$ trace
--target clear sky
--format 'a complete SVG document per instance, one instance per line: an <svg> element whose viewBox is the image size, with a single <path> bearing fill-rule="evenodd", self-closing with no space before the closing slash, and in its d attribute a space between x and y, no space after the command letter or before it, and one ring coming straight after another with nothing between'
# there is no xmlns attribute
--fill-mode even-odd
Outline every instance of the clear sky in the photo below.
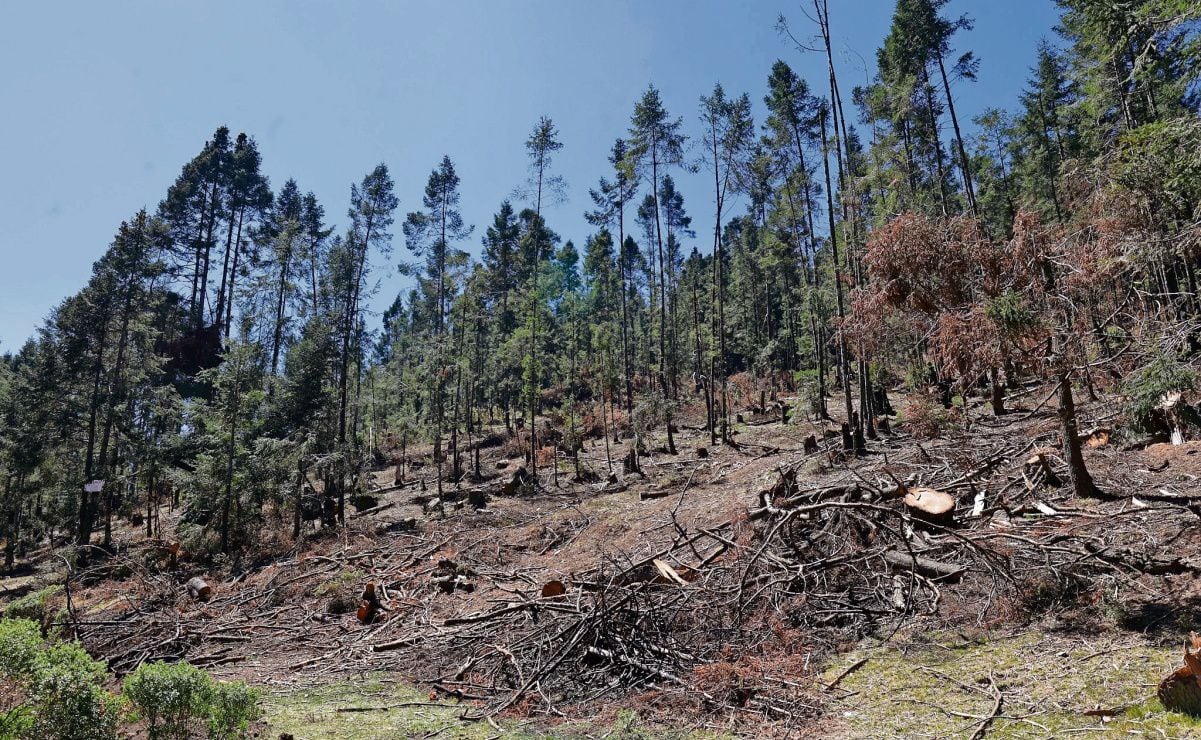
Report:
<svg viewBox="0 0 1201 740"><path fill-rule="evenodd" d="M567 202L546 214L551 228L581 246L590 229L581 216L614 139L626 132L633 103L650 82L659 87L670 112L684 117L687 133L698 136L698 98L720 80L728 93L749 92L761 122L766 79L773 60L783 57L819 91L824 85L824 60L798 51L775 31L776 16L783 12L803 36L815 31L799 8L809 0L340 0L144 0L2 0L0 12L0 351L15 351L59 301L82 286L121 222L143 206L153 210L183 166L222 123L256 138L273 188L291 176L321 199L330 222L344 228L350 187L381 160L391 169L401 203L396 222L418 207L427 176L445 152L461 175L463 217L478 228L467 248L478 255L479 237L499 204L525 176L524 138L542 113L555 119L565 146L555 164L569 185ZM958 49L973 49L982 61L979 80L956 88L957 103L966 121L987 106L1014 107L1040 37L1051 36L1057 13L1052 0L952 0L947 12L975 17L976 29L957 37ZM829 0L841 78L847 89L861 83L889 24L894 0ZM708 246L712 197L702 177L677 177L702 247ZM381 311L404 285L394 266L405 250L398 225L392 258L374 264L382 283L373 308Z"/></svg>

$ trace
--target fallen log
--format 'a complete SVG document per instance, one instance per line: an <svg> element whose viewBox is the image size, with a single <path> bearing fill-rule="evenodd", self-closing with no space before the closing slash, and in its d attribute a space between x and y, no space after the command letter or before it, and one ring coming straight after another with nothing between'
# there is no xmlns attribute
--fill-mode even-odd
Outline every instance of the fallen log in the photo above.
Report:
<svg viewBox="0 0 1201 740"><path fill-rule="evenodd" d="M372 645L372 652L383 652L408 647L414 647L418 644L411 639L403 638L384 643L379 643Z"/></svg>
<svg viewBox="0 0 1201 740"><path fill-rule="evenodd" d="M379 504L373 507L361 510L351 515L351 518L356 518L366 516L372 514L391 508L395 506L395 502L384 502L386 503Z"/></svg>
<svg viewBox="0 0 1201 740"><path fill-rule="evenodd" d="M663 489L657 489L659 490L642 491L639 495L640 500L650 500L662 498L670 496L673 492L671 490Z"/></svg>
<svg viewBox="0 0 1201 740"><path fill-rule="evenodd" d="M917 555L892 550L882 552L883 559L891 565L914 570L923 576L948 580L955 580L962 576L968 569L967 567L943 562Z"/></svg>

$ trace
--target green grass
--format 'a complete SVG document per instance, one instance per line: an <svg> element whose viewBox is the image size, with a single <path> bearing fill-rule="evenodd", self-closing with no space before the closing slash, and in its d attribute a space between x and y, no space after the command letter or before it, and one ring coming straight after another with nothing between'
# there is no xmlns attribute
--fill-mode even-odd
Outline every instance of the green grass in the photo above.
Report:
<svg viewBox="0 0 1201 740"><path fill-rule="evenodd" d="M467 706L450 702L438 702L436 706L429 706L428 696L413 687L391 682L381 677L374 677L358 682L341 682L291 690L265 690L264 708L269 730L265 736L275 738L281 733L289 733L299 740L374 740L382 738L407 738L436 737L442 739L470 740L488 738L511 740L606 737L615 740L639 740L655 738L698 740L720 740L731 736L685 730L673 730L645 723L634 711L621 710L611 722L597 723L584 718L548 727L536 720L500 722L501 731L485 722L466 722L458 719ZM347 712L346 708L374 708L393 707L387 710Z"/></svg>
<svg viewBox="0 0 1201 740"><path fill-rule="evenodd" d="M458 719L466 707L447 702L427 707L429 697L410 687L386 682L378 677L354 683L341 682L291 690L268 693L264 700L265 714L273 737L289 732L299 740L365 740L379 738L418 737L437 732L437 737L463 739L497 737L497 731L485 722L465 723ZM359 712L338 709L393 707L390 709ZM532 736L515 732L499 735L506 738L523 738Z"/></svg>
<svg viewBox="0 0 1201 740"><path fill-rule="evenodd" d="M823 674L828 683L860 659L867 658L867 663L843 679L833 694L842 698L826 707L830 717L841 722L847 737L968 737L979 727L977 717L987 717L995 706L989 678L1004 697L1001 711L989 726L989 738L1070 736L1103 737L1201 737L1201 721L1164 710L1154 695L1159 681L1178 666L1181 650L1150 645L1136 636L1082 640L1029 632L1011 636L994 636L977 641L942 633L930 634L907 644L890 644L864 648L842 657ZM1117 711L1112 718L1085 715L1085 711L1100 709Z"/></svg>

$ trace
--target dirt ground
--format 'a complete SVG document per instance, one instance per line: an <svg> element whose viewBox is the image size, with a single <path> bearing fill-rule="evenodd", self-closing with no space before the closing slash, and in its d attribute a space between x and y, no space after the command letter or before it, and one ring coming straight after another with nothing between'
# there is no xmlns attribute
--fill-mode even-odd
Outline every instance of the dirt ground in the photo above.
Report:
<svg viewBox="0 0 1201 740"><path fill-rule="evenodd" d="M591 438L580 453L587 480L574 483L570 458L557 455L558 476L544 465L536 489L503 496L500 488L521 463L519 440L480 450L484 480L446 485L446 499L433 508L433 466L427 459L398 487L392 464L373 471L370 486L380 505L365 514L350 513L346 528L307 531L298 543L281 536L253 558L203 563L184 558L176 572L165 571L159 558L180 512L162 511L163 537L150 541L129 523L117 527L117 556L69 586L78 637L119 674L148 659L185 659L223 678L240 678L265 688L271 737L493 736L757 736L1054 737L1072 734L1175 737L1201 736L1201 725L1163 710L1154 699L1156 682L1178 665L1181 642L1201 616L1194 558L1201 565L1201 543L1190 497L1201 495L1201 441L1125 450L1117 437L1086 449L1087 461L1106 497L1081 501L1044 482L1032 487L1023 462L1029 453L1056 446L1055 410L1035 405L1043 392L1024 398L1033 407L995 420L976 408L967 423L951 420L938 439L918 439L905 432L905 404L891 431L870 442L868 456L848 459L838 451L837 424L743 412L733 446L711 444L696 407L678 419L676 456L654 451L667 443L661 432L647 439L643 474L623 474L621 462L633 440ZM663 561L687 576L709 560L673 545L696 533L745 521L787 469L808 489L862 481L908 480L918 485L965 478L986 463L988 472L968 481L999 497L972 525L974 536L1000 531L1018 549L1021 540L1094 542L1100 559L1126 559L1111 574L1083 584L1024 584L1013 598L993 597L982 574L938 587L937 610L845 640L801 638L772 664L812 705L794 721L724 710L681 714L654 679L592 703L576 702L569 717L532 705L515 705L484 721L463 724L458 716L488 703L464 684L439 683L448 666L471 653L452 626L455 619L479 619L537 602L546 583L559 580L577 602L598 567L636 562L669 547ZM61 579L57 560L47 551L33 554L19 579L0 579L0 603ZM383 619L364 626L354 612L366 583L384 587ZM1115 403L1099 402L1083 406L1082 430L1114 423ZM207 603L189 599L181 584L199 574L215 587ZM483 509L464 503L472 490L486 493ZM971 491L963 489L959 510L973 509ZM803 450L810 434L822 444L816 453ZM730 551L756 547L750 533ZM285 517L267 528L289 529ZM46 613L64 605L56 595Z"/></svg>

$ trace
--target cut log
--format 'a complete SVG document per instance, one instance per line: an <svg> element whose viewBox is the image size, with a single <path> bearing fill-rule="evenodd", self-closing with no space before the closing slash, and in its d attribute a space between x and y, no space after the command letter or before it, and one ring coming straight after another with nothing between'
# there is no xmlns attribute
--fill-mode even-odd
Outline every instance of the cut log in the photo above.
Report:
<svg viewBox="0 0 1201 740"><path fill-rule="evenodd" d="M541 594L542 598L552 598L561 596L566 593L566 587L560 580L550 580L541 588Z"/></svg>
<svg viewBox="0 0 1201 740"><path fill-rule="evenodd" d="M198 576L192 578L185 584L190 596L194 599L201 601L206 601L212 596L212 587L202 578Z"/></svg>
<svg viewBox="0 0 1201 740"><path fill-rule="evenodd" d="M381 607L380 601L374 583L370 582L366 584L362 597L361 603L356 613L358 620L363 624L370 624L377 620Z"/></svg>
<svg viewBox="0 0 1201 740"><path fill-rule="evenodd" d="M956 503L955 497L947 493L928 488L914 487L909 489L904 497L903 502L913 516L923 520L934 523L948 523L953 520Z"/></svg>
<svg viewBox="0 0 1201 740"><path fill-rule="evenodd" d="M1098 427L1082 434L1079 437L1080 442L1091 448L1095 448L1105 446L1110 442L1111 430L1107 428L1102 428Z"/></svg>
<svg viewBox="0 0 1201 740"><path fill-rule="evenodd" d="M966 567L934 560L932 559L903 552L889 550L883 553L884 560L890 564L898 567L915 570L919 574L932 578L937 578L950 581L956 580L966 572Z"/></svg>
<svg viewBox="0 0 1201 740"><path fill-rule="evenodd" d="M1162 681L1158 687L1157 696L1167 710L1180 712L1194 716L1201 716L1201 638L1195 633L1190 633L1190 637L1184 647L1184 665Z"/></svg>

